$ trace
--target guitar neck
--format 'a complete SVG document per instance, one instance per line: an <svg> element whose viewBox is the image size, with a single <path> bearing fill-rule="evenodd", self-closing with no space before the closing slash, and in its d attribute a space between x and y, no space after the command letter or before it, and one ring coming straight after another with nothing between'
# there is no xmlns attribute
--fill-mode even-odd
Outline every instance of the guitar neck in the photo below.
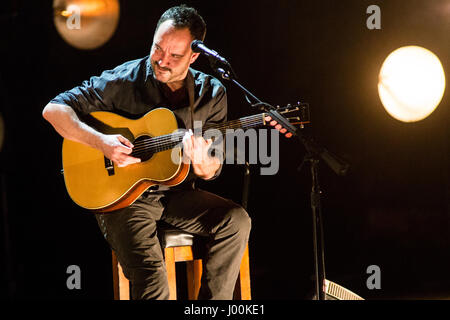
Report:
<svg viewBox="0 0 450 320"><path fill-rule="evenodd" d="M143 152L154 153L171 149L175 147L180 143L181 143L187 129L183 129L174 133L155 137L149 137L134 144L136 149L131 155L137 156L138 154ZM234 130L241 129L246 130L252 128L263 126L265 123L264 119L265 113L257 114L218 124L207 125L207 126L201 128L202 135L209 130L217 130L223 135L227 134L227 130ZM193 133L196 133L195 128Z"/></svg>
<svg viewBox="0 0 450 320"><path fill-rule="evenodd" d="M233 130L240 129L244 130L261 126L265 124L264 117L265 113L260 113L262 114L258 114L245 117L239 119L218 124L209 125L202 128L202 135L208 130L214 129L219 130L222 134L226 134L226 130L232 129Z"/></svg>

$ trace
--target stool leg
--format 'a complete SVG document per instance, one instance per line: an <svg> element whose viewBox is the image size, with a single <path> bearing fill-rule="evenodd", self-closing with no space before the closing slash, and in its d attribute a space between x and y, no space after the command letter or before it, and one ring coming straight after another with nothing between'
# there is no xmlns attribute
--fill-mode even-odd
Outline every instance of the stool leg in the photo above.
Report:
<svg viewBox="0 0 450 320"><path fill-rule="evenodd" d="M113 276L113 280L114 300L130 300L130 295L129 280L125 276L123 272L122 268L115 254L112 250L112 260Z"/></svg>
<svg viewBox="0 0 450 320"><path fill-rule="evenodd" d="M174 248L165 248L165 262L166 266L167 274L169 289L169 300L176 300L177 298L176 285L176 274L175 261L175 257Z"/></svg>
<svg viewBox="0 0 450 320"><path fill-rule="evenodd" d="M197 300L201 284L202 268L202 261L201 259L197 259L192 261L187 261L187 277L188 295L188 299L191 300Z"/></svg>
<svg viewBox="0 0 450 320"><path fill-rule="evenodd" d="M249 256L248 245L247 243L243 256L241 263L240 270L235 289L234 298L238 300L251 300L250 274L249 265Z"/></svg>

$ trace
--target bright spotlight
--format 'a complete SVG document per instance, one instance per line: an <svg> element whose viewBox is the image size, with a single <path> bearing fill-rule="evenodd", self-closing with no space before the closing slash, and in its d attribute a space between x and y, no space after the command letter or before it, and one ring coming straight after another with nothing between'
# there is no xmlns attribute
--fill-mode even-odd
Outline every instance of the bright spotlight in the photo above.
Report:
<svg viewBox="0 0 450 320"><path fill-rule="evenodd" d="M84 50L90 50L98 48L106 43L113 35L118 25L120 10L119 0L53 0L54 14L54 21L57 31L66 42L76 48Z"/></svg>
<svg viewBox="0 0 450 320"><path fill-rule="evenodd" d="M445 87L445 74L441 63L437 56L430 51L424 48L416 46L406 46L393 51L386 59L383 64L379 73L378 92L382 103L387 112L396 119L405 122L413 122L422 120L431 114L439 104L444 93Z"/></svg>

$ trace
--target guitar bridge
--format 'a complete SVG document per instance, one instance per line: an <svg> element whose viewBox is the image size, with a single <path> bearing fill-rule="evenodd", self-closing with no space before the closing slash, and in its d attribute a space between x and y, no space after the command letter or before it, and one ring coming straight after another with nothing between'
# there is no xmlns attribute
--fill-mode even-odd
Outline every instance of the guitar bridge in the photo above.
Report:
<svg viewBox="0 0 450 320"><path fill-rule="evenodd" d="M104 156L105 168L107 171L109 176L111 176L115 174L114 169L114 163L109 159L105 157Z"/></svg>

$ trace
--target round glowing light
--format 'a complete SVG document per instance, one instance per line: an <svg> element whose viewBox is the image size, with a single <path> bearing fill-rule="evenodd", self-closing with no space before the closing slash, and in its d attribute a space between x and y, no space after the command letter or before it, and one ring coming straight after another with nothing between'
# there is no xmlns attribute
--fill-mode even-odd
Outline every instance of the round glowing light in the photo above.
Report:
<svg viewBox="0 0 450 320"><path fill-rule="evenodd" d="M430 51L424 48L416 46L407 46L398 49L393 52L387 57L382 66L379 74L378 89L379 96L384 107L389 114L396 119L405 122L413 122L422 120L431 114L439 104L444 93L445 87L445 74L441 63L437 56Z"/></svg>
<svg viewBox="0 0 450 320"><path fill-rule="evenodd" d="M120 6L118 0L53 0L54 16L54 23L58 32L66 42L76 48L84 50L90 50L95 49L105 44L114 34L118 24L120 13Z"/></svg>

